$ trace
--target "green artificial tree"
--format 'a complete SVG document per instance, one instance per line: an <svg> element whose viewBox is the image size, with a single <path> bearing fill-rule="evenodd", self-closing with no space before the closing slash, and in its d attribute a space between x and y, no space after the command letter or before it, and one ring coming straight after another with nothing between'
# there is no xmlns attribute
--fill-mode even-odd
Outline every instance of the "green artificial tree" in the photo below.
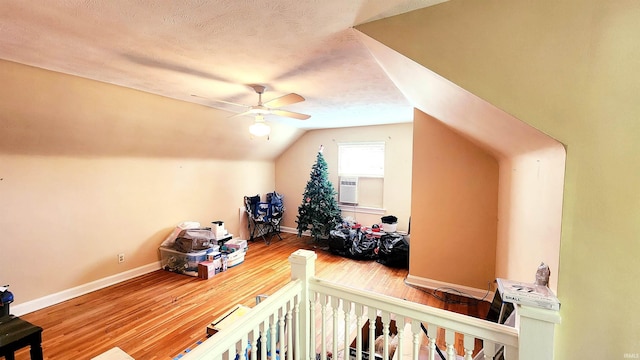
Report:
<svg viewBox="0 0 640 360"><path fill-rule="evenodd" d="M317 241L322 238L327 238L330 231L342 222L341 212L336 199L336 192L332 184L328 179L327 164L322 154L323 149L322 145L317 155L316 163L312 167L310 175L310 179L307 183L303 196L302 203L298 208L297 223L298 237L307 230L311 231L311 236Z"/></svg>

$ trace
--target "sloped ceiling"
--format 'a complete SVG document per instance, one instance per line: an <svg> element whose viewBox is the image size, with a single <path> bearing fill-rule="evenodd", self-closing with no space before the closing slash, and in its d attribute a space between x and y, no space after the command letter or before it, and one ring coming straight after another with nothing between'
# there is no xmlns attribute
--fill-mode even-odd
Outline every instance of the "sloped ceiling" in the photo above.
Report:
<svg viewBox="0 0 640 360"><path fill-rule="evenodd" d="M562 148L560 143L536 129L430 70L363 33L359 33L361 38L397 86L416 108L436 118L467 139L489 152L497 159L505 159L547 148Z"/></svg>
<svg viewBox="0 0 640 360"><path fill-rule="evenodd" d="M220 100L254 106L258 97L246 84L266 84L265 101L292 92L302 95L307 101L289 106L285 109L312 115L305 121L269 116L267 120L302 129L309 129L380 124L411 121L412 107L389 79L351 29L354 25L410 11L443 2L439 0L405 0L311 1L281 0L275 1L201 0L159 1L125 0L103 1L71 0L24 1L12 0L0 2L0 58L10 61L126 87L223 110L230 115L244 109L214 101Z"/></svg>
<svg viewBox="0 0 640 360"><path fill-rule="evenodd" d="M429 38L421 32L436 22L447 29L452 22L446 21L446 10L439 14L438 21L427 22L429 14L461 4L450 2L436 8L419 10L391 18L367 23L356 26L362 43L367 47L398 88L415 108L434 117L491 154L498 159L505 159L545 149L555 149L564 154L564 148L561 143L521 120L437 73L420 62L415 61L411 58L423 59L438 53L434 46L435 41L423 40ZM456 70L463 74L465 69L460 65ZM457 21L456 26L464 26L464 21ZM430 41L422 45L417 45L422 41Z"/></svg>

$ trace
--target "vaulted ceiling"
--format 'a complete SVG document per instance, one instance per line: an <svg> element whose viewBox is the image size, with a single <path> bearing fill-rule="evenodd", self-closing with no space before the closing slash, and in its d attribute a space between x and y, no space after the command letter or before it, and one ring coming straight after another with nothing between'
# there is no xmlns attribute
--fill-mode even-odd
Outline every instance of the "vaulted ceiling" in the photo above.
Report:
<svg viewBox="0 0 640 360"><path fill-rule="evenodd" d="M21 86L4 90L0 119L4 139L11 139L0 144L0 151L37 154L208 157L235 159L274 159L307 129L314 129L412 122L414 107L434 116L499 157L521 153L547 143L544 139L534 141L528 138L532 132L523 124L355 29L376 28L374 20L395 16L402 23L405 13L446 2L441 0L353 0L306 1L190 0L169 1L115 0L111 1L55 0L32 2L9 0L0 3L0 59L112 85L176 100L172 104L133 96L133 92L111 92L112 87L95 88L91 85L56 86L57 80L50 80L46 89L32 81L24 85L11 68L2 72ZM306 121L267 114L273 132L269 142L252 142L247 129L254 121L252 116L229 117L248 109L234 104L257 105L258 97L249 84L262 84L267 88L261 99L265 102L295 92L307 100L282 106L286 110L311 115ZM74 98L84 94L85 109L90 112L99 102L103 107L94 109L94 121L86 121L87 113L74 113ZM50 111L35 115L30 107L46 108L64 101L53 118ZM47 101L31 103L37 92L46 92ZM6 108L20 108L20 114L8 118ZM70 92L63 98L57 94L60 90ZM189 109L175 104L190 104ZM172 116L163 116L169 108Z"/></svg>
<svg viewBox="0 0 640 360"><path fill-rule="evenodd" d="M303 129L309 129L407 122L412 120L412 107L379 66L351 27L355 25L437 4L443 0L416 0L300 1L296 0L258 1L237 0L197 1L190 0L170 1L116 0L112 1L52 0L34 2L10 1L0 3L0 58L45 69L117 85L188 102L192 102L226 111L231 115L246 109L225 102L255 105L259 97L247 84L261 84L267 87L262 99L266 101L293 92L302 95L306 101L282 107L288 110L312 115L310 119L304 121L268 115L267 121Z"/></svg>

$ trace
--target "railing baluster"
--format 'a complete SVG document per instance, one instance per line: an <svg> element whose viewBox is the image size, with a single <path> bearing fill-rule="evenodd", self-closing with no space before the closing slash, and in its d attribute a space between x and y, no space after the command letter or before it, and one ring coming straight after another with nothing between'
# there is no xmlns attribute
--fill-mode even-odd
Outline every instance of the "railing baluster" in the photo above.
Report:
<svg viewBox="0 0 640 360"><path fill-rule="evenodd" d="M341 308L341 303L340 299L334 296L331 300L332 314L332 360L336 357L338 353L338 346L339 324L339 320Z"/></svg>
<svg viewBox="0 0 640 360"><path fill-rule="evenodd" d="M343 299L344 322L344 330L345 328L344 335L343 354L343 359L347 359L349 355L350 338L351 318L352 302L344 300ZM338 358L335 355L334 358Z"/></svg>
<svg viewBox="0 0 640 360"><path fill-rule="evenodd" d="M418 360L419 356L420 348L420 335L421 331L422 331L420 322L415 320L411 320L411 329L413 336L413 351L412 360Z"/></svg>
<svg viewBox="0 0 640 360"><path fill-rule="evenodd" d="M404 354L404 346L403 341L404 337L405 319L405 318L401 316L402 317L396 318L396 325L398 333L397 334L397 347L395 352L397 355L396 359L402 360L402 354Z"/></svg>
<svg viewBox="0 0 640 360"><path fill-rule="evenodd" d="M382 333L383 337L383 360L385 360L389 359L389 332L390 316L389 312L384 311L383 313L382 311L381 317L383 325Z"/></svg>
<svg viewBox="0 0 640 360"><path fill-rule="evenodd" d="M287 345L285 337L285 310L282 306L279 310L279 318L277 327L278 329L278 334L276 348L278 354L278 349L281 356L280 355L281 360ZM275 360L275 354L273 358Z"/></svg>
<svg viewBox="0 0 640 360"><path fill-rule="evenodd" d="M266 337L268 326L268 318L262 322L260 329L260 359L263 360L267 360L267 351L266 347L267 341L267 335Z"/></svg>
<svg viewBox="0 0 640 360"><path fill-rule="evenodd" d="M484 359L488 360L493 358L494 357L496 353L495 348L496 344L493 342L487 340L483 340L483 347Z"/></svg>
<svg viewBox="0 0 640 360"><path fill-rule="evenodd" d="M436 341L438 328L434 325L433 324L429 324L427 328L428 329L429 339L429 360L435 360L436 348Z"/></svg>
<svg viewBox="0 0 640 360"><path fill-rule="evenodd" d="M375 349L375 336L376 320L377 314L376 309L372 307L368 307L368 311L369 335L369 358L370 360L374 359Z"/></svg>
<svg viewBox="0 0 640 360"><path fill-rule="evenodd" d="M328 295L320 294L321 314L321 349L320 360L326 360L327 356L326 351L327 351L326 344L326 325L327 299Z"/></svg>
<svg viewBox="0 0 640 360"><path fill-rule="evenodd" d="M474 360L472 359L472 355L475 345L475 337L465 334L463 336L464 356L464 360Z"/></svg>
<svg viewBox="0 0 640 360"><path fill-rule="evenodd" d="M295 332L292 331L294 339L294 350L295 360L308 360L309 354L301 354L301 345L300 341L301 335L305 333L299 329L301 329L300 312L300 302L301 300L299 296L297 296L294 305L294 317L293 319Z"/></svg>
<svg viewBox="0 0 640 360"><path fill-rule="evenodd" d="M277 322L277 311L272 314L269 318L268 344L267 352L267 356L271 359L275 359L276 347L276 342L278 333L278 329L276 328Z"/></svg>
<svg viewBox="0 0 640 360"><path fill-rule="evenodd" d="M356 360L362 360L362 329L364 325L364 311L365 309L363 305L359 303L355 303L355 311L357 320L356 347Z"/></svg>
<svg viewBox="0 0 640 360"><path fill-rule="evenodd" d="M309 360L315 360L316 358L315 353L316 355L316 338L317 332L316 309L316 303L318 294L315 292L310 292L309 296L310 296L309 302L310 312L310 339L309 353L304 356ZM304 339L297 339L298 344Z"/></svg>
<svg viewBox="0 0 640 360"><path fill-rule="evenodd" d="M237 351L240 360L247 360L245 356L245 352L247 348L248 342L248 334L244 334L241 339L240 342L240 347Z"/></svg>
<svg viewBox="0 0 640 360"><path fill-rule="evenodd" d="M292 307L294 306L293 299L287 303L286 324L285 323L286 331L286 356L287 360L293 360L293 353L298 351L293 344L293 340L292 339L294 331L292 319ZM295 329L299 328L296 325Z"/></svg>
<svg viewBox="0 0 640 360"><path fill-rule="evenodd" d="M250 359L253 360L257 360L257 350L259 335L259 327L257 327L252 331L251 346L251 352Z"/></svg>
<svg viewBox="0 0 640 360"><path fill-rule="evenodd" d="M455 359L456 354L454 346L455 340L455 332L451 330L447 329L445 329L445 343L446 347L447 359Z"/></svg>

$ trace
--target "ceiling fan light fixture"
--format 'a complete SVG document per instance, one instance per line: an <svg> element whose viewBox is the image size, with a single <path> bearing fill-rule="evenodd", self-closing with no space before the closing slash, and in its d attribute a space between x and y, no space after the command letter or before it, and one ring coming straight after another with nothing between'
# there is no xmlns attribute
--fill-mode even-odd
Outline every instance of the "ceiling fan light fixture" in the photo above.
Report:
<svg viewBox="0 0 640 360"><path fill-rule="evenodd" d="M249 127L249 131L251 135L259 137L266 136L270 134L271 129L269 125L264 122L264 118L261 116L256 116L256 121Z"/></svg>

